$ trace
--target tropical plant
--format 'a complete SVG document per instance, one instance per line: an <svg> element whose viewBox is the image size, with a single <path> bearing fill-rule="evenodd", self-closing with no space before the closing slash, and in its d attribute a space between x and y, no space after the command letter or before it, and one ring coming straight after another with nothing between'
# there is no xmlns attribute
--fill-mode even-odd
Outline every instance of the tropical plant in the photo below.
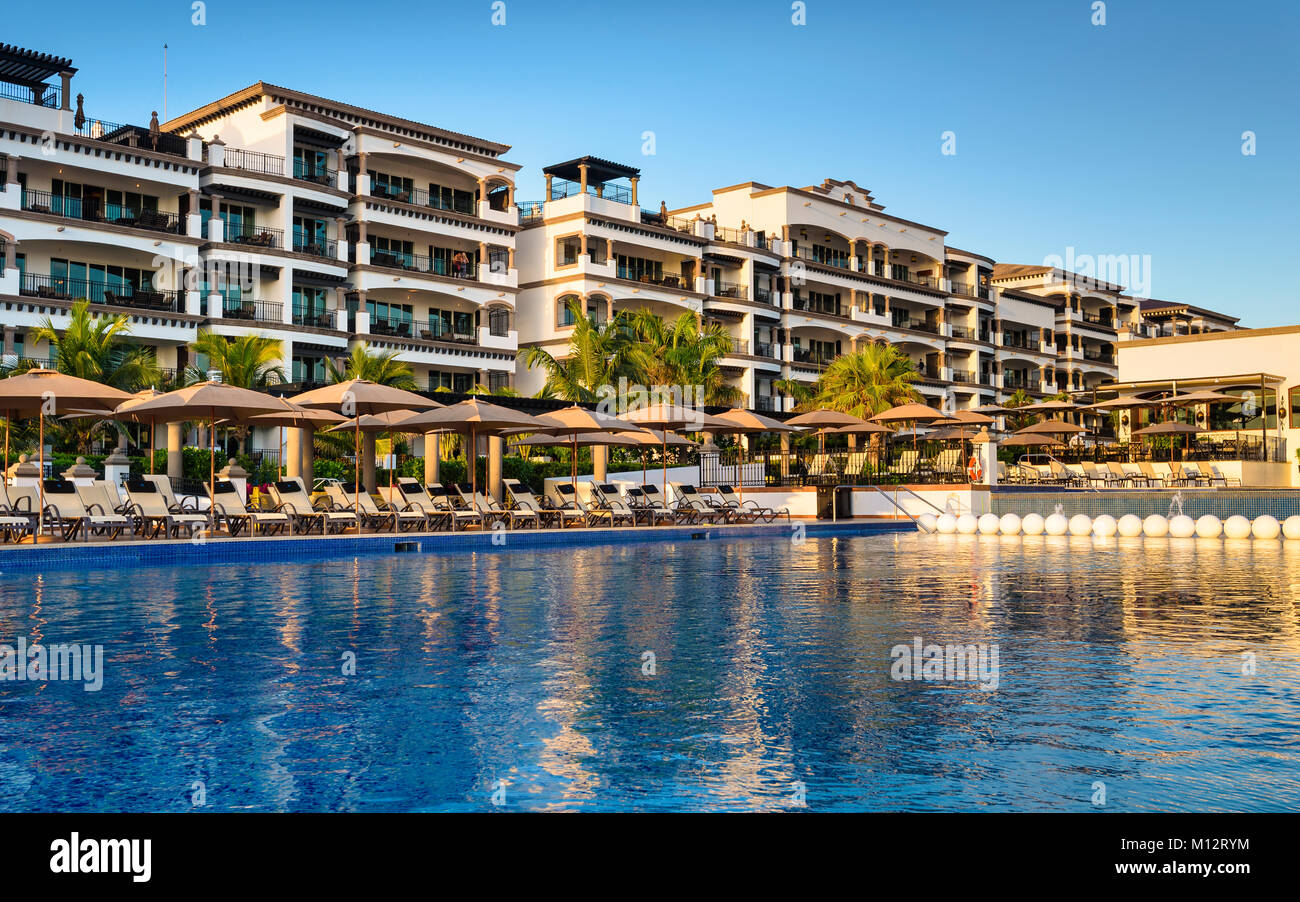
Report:
<svg viewBox="0 0 1300 902"><path fill-rule="evenodd" d="M1024 389L1018 389L1003 403L1003 407L1009 410L1015 410L1029 406L1036 402ZM1033 413L1021 410L1008 416L1008 426L1015 432L1029 425L1033 418Z"/></svg>
<svg viewBox="0 0 1300 902"><path fill-rule="evenodd" d="M187 368L185 376L187 384L207 380L207 370L219 371L223 383L246 389L259 390L288 381L282 362L282 342L260 335L248 335L229 337L211 332L202 332L191 346L196 355L206 356L207 366L203 368L193 365Z"/></svg>
<svg viewBox="0 0 1300 902"><path fill-rule="evenodd" d="M701 325L697 314L683 311L672 323L645 309L631 315L630 324L638 343L633 352L634 361L643 372L643 378L650 385L680 386L701 392L694 402L703 405L722 405L735 403L743 398L743 392L729 382L718 362L733 350L733 340L723 325L715 322Z"/></svg>
<svg viewBox="0 0 1300 902"><path fill-rule="evenodd" d="M360 379L404 390L412 391L417 389L417 383L409 364L396 359L398 352L394 351L371 353L366 344L362 343L353 347L342 368L333 360L326 360L328 379L332 384L355 379Z"/></svg>
<svg viewBox="0 0 1300 902"><path fill-rule="evenodd" d="M892 407L921 399L913 384L919 376L913 360L895 346L886 344L868 344L855 352L840 355L831 361L819 379L811 402L817 406L868 419Z"/></svg>
<svg viewBox="0 0 1300 902"><path fill-rule="evenodd" d="M601 324L587 314L575 299L568 304L574 323L568 354L559 359L543 348L535 346L519 349L518 358L526 367L544 369L547 377L541 396L557 398L573 402L598 401L601 387L616 385L621 377L636 382L642 375L639 356L627 317L623 314L616 315L612 320Z"/></svg>
<svg viewBox="0 0 1300 902"><path fill-rule="evenodd" d="M124 391L134 391L163 381L153 349L130 343L127 339L131 329L126 315L96 316L91 314L87 299L74 302L66 328L58 332L48 316L28 338L33 341L48 341L50 348L50 356L59 372L102 383Z"/></svg>
<svg viewBox="0 0 1300 902"><path fill-rule="evenodd" d="M48 317L28 336L31 341L48 341L53 368L62 373L97 382L128 392L164 383L167 379L158 367L153 349L129 343L130 323L125 315L95 316L91 314L89 301L82 299L74 303L66 326L60 332ZM55 446L63 445L84 453L90 450L95 431L102 429L120 431L120 427L110 421L88 417L59 421L53 424L51 439ZM25 361L13 368L13 373L31 369L35 364Z"/></svg>

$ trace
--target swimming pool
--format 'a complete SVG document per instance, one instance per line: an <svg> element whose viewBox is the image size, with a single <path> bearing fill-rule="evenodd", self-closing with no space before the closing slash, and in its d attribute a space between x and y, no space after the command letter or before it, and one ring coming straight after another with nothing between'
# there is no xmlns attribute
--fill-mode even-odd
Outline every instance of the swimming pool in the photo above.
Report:
<svg viewBox="0 0 1300 902"><path fill-rule="evenodd" d="M0 810L120 811L255 810L706 810L727 809L1088 810L1097 806L1099 784L1108 810L1283 810L1300 806L1300 549L1293 543L991 538L900 534L776 540L707 541L360 557L345 560L0 574L0 642L89 642L104 645L103 688L93 693L72 682L0 682ZM987 692L971 681L892 680L891 648L922 642L997 648L998 688Z"/></svg>

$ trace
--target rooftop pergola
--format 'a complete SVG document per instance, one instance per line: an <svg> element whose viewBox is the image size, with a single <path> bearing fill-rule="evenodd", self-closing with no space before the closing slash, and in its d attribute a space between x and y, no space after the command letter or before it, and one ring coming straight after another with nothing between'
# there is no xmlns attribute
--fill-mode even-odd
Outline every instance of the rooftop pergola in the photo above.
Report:
<svg viewBox="0 0 1300 902"><path fill-rule="evenodd" d="M62 109L71 109L69 96L71 78L77 71L70 59L6 44L0 44L0 81L28 88L33 91L33 102L40 103L48 80L57 75L62 78Z"/></svg>
<svg viewBox="0 0 1300 902"><path fill-rule="evenodd" d="M588 193L591 188L596 196L604 196L604 188L606 184L625 178L630 184L632 205L638 204L637 187L641 171L637 168L591 156L584 156L569 161L545 167L543 171L546 181L546 200L553 199L552 184L554 178L578 184L582 193Z"/></svg>

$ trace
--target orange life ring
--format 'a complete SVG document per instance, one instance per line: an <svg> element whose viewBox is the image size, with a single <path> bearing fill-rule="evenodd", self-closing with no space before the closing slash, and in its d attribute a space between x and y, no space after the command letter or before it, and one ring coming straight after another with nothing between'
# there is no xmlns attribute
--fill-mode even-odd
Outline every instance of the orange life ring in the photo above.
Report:
<svg viewBox="0 0 1300 902"><path fill-rule="evenodd" d="M971 483L977 483L982 478L983 472L979 461L977 457L973 455L969 459L966 471L968 478Z"/></svg>

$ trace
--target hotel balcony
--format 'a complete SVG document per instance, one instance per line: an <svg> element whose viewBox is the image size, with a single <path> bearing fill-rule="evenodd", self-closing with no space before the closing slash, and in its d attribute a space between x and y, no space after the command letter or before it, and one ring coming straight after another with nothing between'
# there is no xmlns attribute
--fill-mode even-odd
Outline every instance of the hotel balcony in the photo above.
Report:
<svg viewBox="0 0 1300 902"><path fill-rule="evenodd" d="M88 117L78 108L74 125L74 133L81 137L89 138L107 144L188 158L188 140L182 136L168 132L153 132L147 127L115 123Z"/></svg>
<svg viewBox="0 0 1300 902"><path fill-rule="evenodd" d="M292 178L299 181L307 182L331 188L338 187L338 170L325 164L319 164L300 159L294 159L292 167Z"/></svg>
<svg viewBox="0 0 1300 902"><path fill-rule="evenodd" d="M93 223L105 223L173 234L185 234L185 223L177 213L63 196L40 190L26 189L22 193L20 208L26 211Z"/></svg>
<svg viewBox="0 0 1300 902"><path fill-rule="evenodd" d="M230 147L225 147L219 150L220 146L205 145L205 161L210 165L233 169L243 170L263 175L285 176L285 158L279 155Z"/></svg>
<svg viewBox="0 0 1300 902"><path fill-rule="evenodd" d="M222 318L226 320L274 324L283 324L283 304L259 299L223 297L222 306Z"/></svg>
<svg viewBox="0 0 1300 902"><path fill-rule="evenodd" d="M469 281L480 281L480 265L472 259L473 252L456 248L471 258L468 262L457 263L443 257L433 257L389 251L378 250L372 246L370 252L370 265L416 273L430 274L453 279L463 279Z"/></svg>
<svg viewBox="0 0 1300 902"><path fill-rule="evenodd" d="M224 238L226 243L240 244L252 248L284 249L284 233L282 229L268 227L248 222L224 220ZM294 242L297 244L297 235Z"/></svg>
<svg viewBox="0 0 1300 902"><path fill-rule="evenodd" d="M29 85L0 82L0 99L29 104L49 109L60 109L62 98L60 87L55 85L39 84Z"/></svg>
<svg viewBox="0 0 1300 902"><path fill-rule="evenodd" d="M67 301L86 299L92 303L160 312L185 313L185 292L141 285L69 278L47 274L23 273L20 282L20 295L44 299Z"/></svg>
<svg viewBox="0 0 1300 902"><path fill-rule="evenodd" d="M336 311L331 308L310 307L303 305L295 304L292 311L292 321L294 325L330 330L336 330L338 323L338 316Z"/></svg>
<svg viewBox="0 0 1300 902"><path fill-rule="evenodd" d="M299 233L294 233L292 251L302 254L335 260L338 254L338 244L336 240Z"/></svg>
<svg viewBox="0 0 1300 902"><path fill-rule="evenodd" d="M754 403L753 410L760 412L775 412L779 410L779 405L777 399L769 395L759 395L754 398Z"/></svg>

